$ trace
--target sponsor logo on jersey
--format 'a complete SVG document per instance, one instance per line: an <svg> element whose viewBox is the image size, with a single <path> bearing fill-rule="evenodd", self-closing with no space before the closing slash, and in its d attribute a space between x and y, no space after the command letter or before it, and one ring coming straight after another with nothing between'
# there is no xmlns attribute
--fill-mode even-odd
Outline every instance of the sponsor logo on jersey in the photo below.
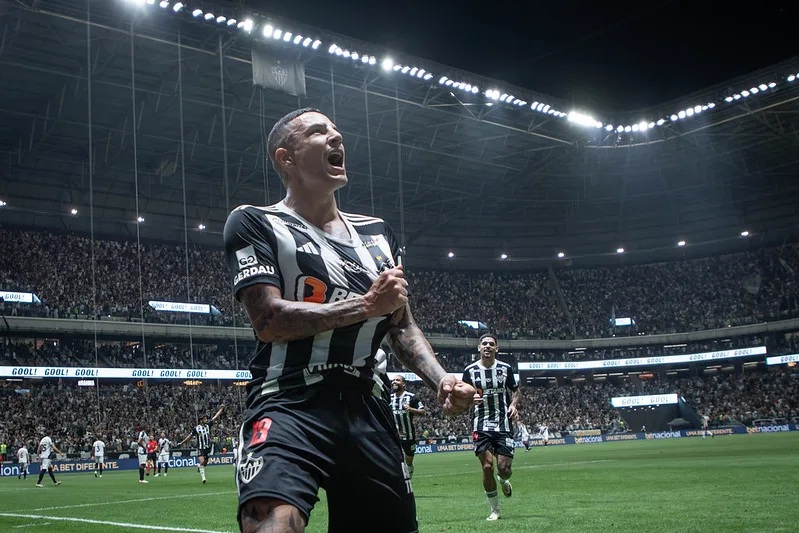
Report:
<svg viewBox="0 0 799 533"><path fill-rule="evenodd" d="M300 252L309 254L314 255L320 255L320 252L316 246L311 242L309 242L299 247L297 247L297 251Z"/></svg>
<svg viewBox="0 0 799 533"><path fill-rule="evenodd" d="M275 275L275 268L272 266L268 266L259 265L251 267L242 269L234 278L234 286L243 280L256 275Z"/></svg>
<svg viewBox="0 0 799 533"><path fill-rule="evenodd" d="M313 276L301 276L297 282L297 288L296 297L297 301L301 301L315 303L332 303L343 300L355 298L361 295L346 288L334 285L329 287L326 283Z"/></svg>
<svg viewBox="0 0 799 533"><path fill-rule="evenodd" d="M339 263L342 269L349 272L357 274L368 272L365 268L353 261L341 258Z"/></svg>
<svg viewBox="0 0 799 533"><path fill-rule="evenodd" d="M253 244L248 246L242 249L235 252L236 257L238 266L240 270L247 268L258 263Z"/></svg>

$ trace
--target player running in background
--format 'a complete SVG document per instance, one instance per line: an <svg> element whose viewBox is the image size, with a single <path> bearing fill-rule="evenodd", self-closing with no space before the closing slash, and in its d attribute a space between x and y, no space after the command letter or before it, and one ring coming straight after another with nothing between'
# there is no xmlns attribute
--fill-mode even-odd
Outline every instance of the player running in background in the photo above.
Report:
<svg viewBox="0 0 799 533"><path fill-rule="evenodd" d="M410 477L413 477L414 467L413 462L416 445L416 434L413 417L426 415L425 407L415 395L407 391L405 378L399 375L392 380L392 394L390 398L390 403L398 433L400 438L405 460Z"/></svg>
<svg viewBox="0 0 799 533"><path fill-rule="evenodd" d="M41 439L37 449L37 453L41 460L41 465L39 477L36 486L40 488L44 486L41 483L46 471L56 486L61 485L61 482L56 480L53 473L52 458L53 460L52 454L54 450L58 455L62 453L55 445L49 436L46 436Z"/></svg>
<svg viewBox="0 0 799 533"><path fill-rule="evenodd" d="M512 494L512 486L509 480L512 474L512 464L515 444L512 434L513 422L518 416L517 406L519 401L520 394L512 366L496 359L498 345L496 337L491 334L485 334L480 338L478 346L481 358L464 368L463 381L473 385L476 390L473 411L473 440L475 444L475 455L479 458L482 468L483 485L491 510L488 521L500 519L500 507L497 492L497 479L500 483L504 495L510 498ZM494 478L494 460L496 456L497 478Z"/></svg>
<svg viewBox="0 0 799 533"><path fill-rule="evenodd" d="M164 470L164 478L167 475L169 466L168 464L170 455L170 450L171 442L166 436L165 432L161 432L161 437L158 442L159 452L157 463L157 472L154 477L159 477L163 464Z"/></svg>
<svg viewBox="0 0 799 533"><path fill-rule="evenodd" d="M199 468L203 484L206 483L205 467L207 464L208 458L211 454L212 440L210 427L219 417L224 409L223 404L209 421L206 415L201 417L198 424L193 428L191 433L182 441L176 446L179 447L195 436L197 441Z"/></svg>
<svg viewBox="0 0 799 533"><path fill-rule="evenodd" d="M545 423L546 424L541 424L539 427L539 435L538 435L542 442L545 447L548 445L549 435L549 429L547 424Z"/></svg>
<svg viewBox="0 0 799 533"><path fill-rule="evenodd" d="M19 472L18 479L27 479L28 472L29 454L28 450L24 443L21 443L21 445L17 452L17 457L19 465Z"/></svg>
<svg viewBox="0 0 799 533"><path fill-rule="evenodd" d="M710 417L706 414L701 415L702 433L702 439L705 439L708 434L713 438L714 438L713 432L709 430L709 423Z"/></svg>
<svg viewBox="0 0 799 533"><path fill-rule="evenodd" d="M387 334L395 357L436 392L446 414L457 414L472 405L474 389L445 372L411 314L398 241L382 219L339 211L335 193L348 182L342 136L334 123L319 111L307 108L294 111L279 119L268 136L266 150L287 191L283 201L268 207L241 206L231 213L224 228L224 240L235 294L246 310L258 340L250 366L253 377L248 386L247 407L241 429L237 483L239 494L239 525L245 533L258 531L303 532L322 487L328 493L329 531L380 531L384 533L410 533L418 530L413 494L391 412L384 398L374 395L375 352Z"/></svg>
<svg viewBox="0 0 799 533"><path fill-rule="evenodd" d="M104 465L104 453L105 445L103 441L98 437L96 441L92 444L92 456L94 460L95 464L94 476L98 478L98 470L99 472L99 477L102 478Z"/></svg>
<svg viewBox="0 0 799 533"><path fill-rule="evenodd" d="M144 479L145 471L145 467L147 463L147 445L149 438L145 428L141 428L138 434L137 441L137 453L139 465L139 484L145 484L149 482Z"/></svg>
<svg viewBox="0 0 799 533"><path fill-rule="evenodd" d="M155 439L155 435L152 435L147 442L147 456L146 471L146 475L149 476L151 470L155 471L155 463L157 459L157 452L158 444Z"/></svg>
<svg viewBox="0 0 799 533"><path fill-rule="evenodd" d="M529 452L531 448L532 443L532 439L530 434L525 425L521 421L520 419L517 419L516 427L516 431L514 437L518 440L522 442L525 447L527 452Z"/></svg>

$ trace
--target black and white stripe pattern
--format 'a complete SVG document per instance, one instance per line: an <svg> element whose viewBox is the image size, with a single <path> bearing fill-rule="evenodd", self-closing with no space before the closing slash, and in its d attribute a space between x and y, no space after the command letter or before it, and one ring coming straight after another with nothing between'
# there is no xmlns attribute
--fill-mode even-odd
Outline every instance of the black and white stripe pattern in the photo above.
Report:
<svg viewBox="0 0 799 533"><path fill-rule="evenodd" d="M225 227L226 250L236 293L254 284L270 284L279 288L284 300L329 303L365 294L382 268L394 266L397 261L398 247L393 232L382 219L358 215L339 213L353 239L339 239L315 227L282 203L267 207L242 206L231 213ZM357 324L321 333L316 336L285 343L258 343L250 368L253 375L251 394L266 395L296 387L314 385L324 380L336 370L367 380L372 380L375 353L389 328L388 317L377 317Z"/></svg>
<svg viewBox="0 0 799 533"><path fill-rule="evenodd" d="M482 404L473 406L473 431L490 432L513 432L513 426L507 415L507 410L510 404L512 392L518 389L512 367L506 363L498 360L489 368L484 368L479 360L465 368L462 380L472 385L483 398Z"/></svg>
<svg viewBox="0 0 799 533"><path fill-rule="evenodd" d="M197 449L206 449L211 448L211 441L210 422L206 424L200 424L196 425L192 432L196 438L197 442Z"/></svg>
<svg viewBox="0 0 799 533"><path fill-rule="evenodd" d="M413 420L414 415L410 411L405 409L404 406L408 405L413 408L418 409L423 409L424 407L414 394L404 391L401 395L391 394L390 406L394 415L395 422L400 438L406 440L416 440L416 435Z"/></svg>

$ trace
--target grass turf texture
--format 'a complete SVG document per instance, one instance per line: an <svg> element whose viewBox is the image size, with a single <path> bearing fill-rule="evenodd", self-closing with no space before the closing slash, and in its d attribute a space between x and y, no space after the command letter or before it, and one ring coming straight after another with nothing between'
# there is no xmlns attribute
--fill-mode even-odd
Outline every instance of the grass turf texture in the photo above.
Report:
<svg viewBox="0 0 799 533"><path fill-rule="evenodd" d="M489 510L480 481L479 463L472 453L445 453L417 456L414 483L421 532L455 533L553 531L563 532L606 531L638 533L642 531L718 532L796 531L799 513L795 503L799 487L799 432L791 433L672 439L533 448L532 452L517 451L512 479L514 490L511 500L501 496L502 520L486 523ZM149 476L150 484L138 485L136 471L106 473L101 480L89 473L58 475L63 484L56 488L46 475L41 489L34 487L35 479L0 478L0 513L41 516L45 518L0 516L0 532L56 531L60 533L138 531L132 524L151 526L150 532L162 526L203 531L237 531L235 486L232 466L208 467L208 483L203 486L195 468L172 469L167 478ZM312 516L308 532L326 532L327 517L324 493ZM105 522L99 523L57 521L58 516Z"/></svg>

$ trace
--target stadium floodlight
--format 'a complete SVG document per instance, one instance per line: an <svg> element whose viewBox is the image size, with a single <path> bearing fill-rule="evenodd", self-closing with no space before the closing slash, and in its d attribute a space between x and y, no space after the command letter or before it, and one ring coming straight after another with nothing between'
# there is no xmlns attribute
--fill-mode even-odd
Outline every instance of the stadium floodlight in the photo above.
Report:
<svg viewBox="0 0 799 533"><path fill-rule="evenodd" d="M376 64L376 57L372 56L370 56L369 59L369 64L373 66Z"/></svg>
<svg viewBox="0 0 799 533"><path fill-rule="evenodd" d="M653 129L655 126L655 122L650 122L647 124L648 128L649 129Z"/></svg>
<svg viewBox="0 0 799 533"><path fill-rule="evenodd" d="M216 22L219 24L225 23L224 22L228 19L224 16L219 16L216 18Z"/></svg>
<svg viewBox="0 0 799 533"><path fill-rule="evenodd" d="M145 218L141 216L138 216L137 218L137 222L140 223L141 223L145 222Z"/></svg>
<svg viewBox="0 0 799 533"><path fill-rule="evenodd" d="M172 8L175 13L179 12L185 7L183 3L181 2L176 2L178 3L174 4Z"/></svg>
<svg viewBox="0 0 799 533"><path fill-rule="evenodd" d="M765 91L769 88L768 87L766 84L760 84L758 87L760 90Z"/></svg>
<svg viewBox="0 0 799 533"><path fill-rule="evenodd" d="M444 85L447 81L448 80L447 76L442 76L439 80L439 84Z"/></svg>
<svg viewBox="0 0 799 533"><path fill-rule="evenodd" d="M650 127L648 123L645 121L643 121L638 124L640 132L641 131L646 131Z"/></svg>
<svg viewBox="0 0 799 533"><path fill-rule="evenodd" d="M623 247L618 247L616 251L617 254L623 254L625 250Z"/></svg>
<svg viewBox="0 0 799 533"><path fill-rule="evenodd" d="M274 27L270 24L266 24L263 28L262 32L264 37L268 38L272 37L272 36L274 32Z"/></svg>
<svg viewBox="0 0 799 533"><path fill-rule="evenodd" d="M70 212L70 213L72 216L76 216L78 214L78 210L74 208L72 208Z"/></svg>
<svg viewBox="0 0 799 533"><path fill-rule="evenodd" d="M447 255L447 257L451 259L455 257L455 256L454 252L450 251L449 251Z"/></svg>
<svg viewBox="0 0 799 533"><path fill-rule="evenodd" d="M677 114L677 115L679 119L683 119L685 118L687 113L686 112L685 110L680 110Z"/></svg>
<svg viewBox="0 0 799 533"><path fill-rule="evenodd" d="M639 124L633 124L631 127L633 132L635 132L639 131Z"/></svg>
<svg viewBox="0 0 799 533"><path fill-rule="evenodd" d="M725 101L729 103L733 101L735 99L731 96L729 96L725 98Z"/></svg>
<svg viewBox="0 0 799 533"><path fill-rule="evenodd" d="M746 237L750 236L750 232L747 230L745 230L740 233L741 238L742 237Z"/></svg>
<svg viewBox="0 0 799 533"><path fill-rule="evenodd" d="M204 12L200 9L196 9L192 12L192 16L196 18L202 15L203 13Z"/></svg>
<svg viewBox="0 0 799 533"><path fill-rule="evenodd" d="M206 226L202 223L198 225L198 230L202 231L206 229Z"/></svg>
<svg viewBox="0 0 799 533"><path fill-rule="evenodd" d="M688 117L690 117L694 115L694 110L693 108L689 108L685 110L685 115Z"/></svg>
<svg viewBox="0 0 799 533"><path fill-rule="evenodd" d="M338 48L339 47L335 44L333 44L329 47L328 51L330 54L334 54Z"/></svg>
<svg viewBox="0 0 799 533"><path fill-rule="evenodd" d="M248 18L243 22L239 23L239 27L243 29L247 33L251 32L254 27L254 22L253 20Z"/></svg>
<svg viewBox="0 0 799 533"><path fill-rule="evenodd" d="M433 74L429 73L428 73L422 78L426 81L428 81L433 78Z"/></svg>
<svg viewBox="0 0 799 533"><path fill-rule="evenodd" d="M749 91L745 90L743 91L741 91L741 96L746 97L748 97L750 95Z"/></svg>
<svg viewBox="0 0 799 533"><path fill-rule="evenodd" d="M283 41L285 42L289 42L292 38L293 34L290 32L285 32L283 35Z"/></svg>
<svg viewBox="0 0 799 533"><path fill-rule="evenodd" d="M624 131L624 127L623 125L619 125L616 129L617 133L622 133Z"/></svg>
<svg viewBox="0 0 799 533"><path fill-rule="evenodd" d="M321 44L321 41L317 39L318 40L314 40L311 46L312 49L314 50L318 49Z"/></svg>
<svg viewBox="0 0 799 533"><path fill-rule="evenodd" d="M6 202L2 200L0 200L0 207L2 207L7 206L7 202Z"/></svg>
<svg viewBox="0 0 799 533"><path fill-rule="evenodd" d="M236 25L238 21L234 18L230 18L232 19L228 19L227 24L228 27L231 27Z"/></svg>
<svg viewBox="0 0 799 533"><path fill-rule="evenodd" d="M415 76L418 70L418 68L414 66L414 67L410 69L410 74L411 76Z"/></svg>
<svg viewBox="0 0 799 533"><path fill-rule="evenodd" d="M693 109L695 113L701 113L703 110L702 106L700 105L696 105Z"/></svg>
<svg viewBox="0 0 799 533"><path fill-rule="evenodd" d="M349 57L350 53L348 50L343 50L339 48L335 51L335 55L340 56Z"/></svg>
<svg viewBox="0 0 799 533"><path fill-rule="evenodd" d="M666 120L662 118L658 120L656 124L659 126L662 126L666 121Z"/></svg>
<svg viewBox="0 0 799 533"><path fill-rule="evenodd" d="M613 131L614 127L612 124L607 124L605 127L606 131L610 132Z"/></svg>
<svg viewBox="0 0 799 533"><path fill-rule="evenodd" d="M400 70L403 74L407 74L411 67L407 66L403 66Z"/></svg>
<svg viewBox="0 0 799 533"><path fill-rule="evenodd" d="M737 94L737 93L733 95L733 99L736 100L740 99L741 98L741 94Z"/></svg>
<svg viewBox="0 0 799 533"><path fill-rule="evenodd" d="M562 259L563 258L565 257L565 253L561 251L562 252L558 252L557 257Z"/></svg>
<svg viewBox="0 0 799 533"><path fill-rule="evenodd" d="M146 0L146 2L148 5L152 5L154 4L156 0Z"/></svg>
<svg viewBox="0 0 799 533"><path fill-rule="evenodd" d="M282 30L278 29L275 29L272 34L273 39L278 40L282 37Z"/></svg>
<svg viewBox="0 0 799 533"><path fill-rule="evenodd" d="M419 70L416 75L418 77L422 79L426 71L424 70L426 69L419 69Z"/></svg>
<svg viewBox="0 0 799 533"><path fill-rule="evenodd" d="M169 6L169 2L166 0L162 0L159 5L162 8L166 8Z"/></svg>
<svg viewBox="0 0 799 533"><path fill-rule="evenodd" d="M296 35L294 39L293 40L293 44L298 45L303 39L304 38L300 35Z"/></svg>
<svg viewBox="0 0 799 533"><path fill-rule="evenodd" d="M776 83L774 82L770 82L768 85L769 88L774 88L776 87Z"/></svg>
<svg viewBox="0 0 799 533"><path fill-rule="evenodd" d="M500 259L503 260L507 259L508 257L508 255L507 254L503 252L500 256Z"/></svg>
<svg viewBox="0 0 799 533"><path fill-rule="evenodd" d="M709 102L707 105L707 106L709 109L713 109L714 108L716 104L712 102Z"/></svg>
<svg viewBox="0 0 799 533"><path fill-rule="evenodd" d="M402 65L393 65L392 70L396 72L401 70L403 68Z"/></svg>
<svg viewBox="0 0 799 533"><path fill-rule="evenodd" d="M302 46L307 48L310 44L311 44L312 40L311 38L305 38L302 43Z"/></svg>
<svg viewBox="0 0 799 533"><path fill-rule="evenodd" d="M684 247L686 245L686 241L685 240L681 240L677 242L677 246L680 247Z"/></svg>
<svg viewBox="0 0 799 533"><path fill-rule="evenodd" d="M630 133L632 131L632 127L630 125L626 125L628 126L625 126L624 130L626 133Z"/></svg>

